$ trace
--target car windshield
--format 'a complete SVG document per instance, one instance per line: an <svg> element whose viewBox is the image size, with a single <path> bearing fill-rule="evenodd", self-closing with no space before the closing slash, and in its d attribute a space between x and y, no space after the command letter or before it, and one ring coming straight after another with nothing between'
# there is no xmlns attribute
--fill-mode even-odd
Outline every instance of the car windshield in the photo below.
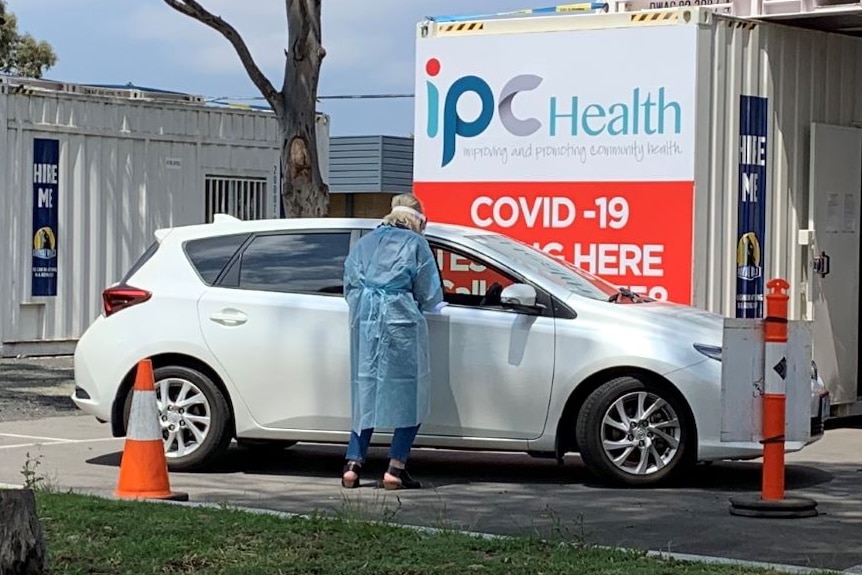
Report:
<svg viewBox="0 0 862 575"><path fill-rule="evenodd" d="M527 244L503 235L493 234L483 234L470 236L476 241L494 250L515 262L517 268L527 270L564 288L588 298L607 301L609 297L620 292L616 286L581 269L560 258L550 255Z"/></svg>

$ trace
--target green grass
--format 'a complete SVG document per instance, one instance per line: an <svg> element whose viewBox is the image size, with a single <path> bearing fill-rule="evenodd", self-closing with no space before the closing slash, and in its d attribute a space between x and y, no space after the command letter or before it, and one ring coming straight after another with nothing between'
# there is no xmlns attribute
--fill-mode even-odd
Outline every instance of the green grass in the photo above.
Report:
<svg viewBox="0 0 862 575"><path fill-rule="evenodd" d="M197 508L145 502L113 501L88 496L41 491L37 493L40 515L48 547L50 572L56 575L137 574L338 575L393 574L412 575L526 574L713 575L748 575L765 571L652 559L637 553L588 549L574 545L545 542L532 538L486 540L450 532L429 534L403 528L335 518L288 519L227 509Z"/></svg>

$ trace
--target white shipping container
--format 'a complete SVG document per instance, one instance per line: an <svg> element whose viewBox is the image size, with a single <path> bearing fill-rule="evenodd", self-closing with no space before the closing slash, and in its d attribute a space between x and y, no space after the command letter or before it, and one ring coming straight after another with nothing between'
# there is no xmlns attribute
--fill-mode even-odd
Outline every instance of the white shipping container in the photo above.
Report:
<svg viewBox="0 0 862 575"><path fill-rule="evenodd" d="M763 260L765 278L784 277L790 284L789 318L814 321L814 356L840 416L862 411L862 388L858 381L859 273L860 254L859 213L862 188L862 48L862 38L767 23L741 21L700 11L694 12L704 23L699 46L702 70L710 70L699 82L698 102L710 103L699 107L698 115L699 134L696 182L705 189L696 194L694 304L732 316L735 312L737 241L740 147L740 94L764 97L769 105L766 159L766 218ZM814 258L823 251L830 257L831 271L825 278L813 272ZM837 193L841 206L833 205Z"/></svg>
<svg viewBox="0 0 862 575"><path fill-rule="evenodd" d="M118 281L152 241L157 228L208 222L216 211L247 219L277 216L279 194L280 136L276 118L269 112L207 106L200 98L135 90L94 89L76 85L6 79L0 82L0 237L6 249L0 250L0 356L36 353L71 353L75 342L101 310L101 291ZM32 289L33 253L41 247L39 237L55 236L57 254L56 296L34 296ZM40 167L34 165L34 141L38 138L58 143L57 187L39 194ZM33 227L34 202L56 205L57 227L40 236ZM329 117L319 114L317 136L323 178L327 179L329 151Z"/></svg>
<svg viewBox="0 0 862 575"><path fill-rule="evenodd" d="M637 12L465 20L457 22L423 21L417 28L416 128L415 181L433 219L495 229L523 239L623 285L635 282L646 292L729 316L754 314L763 299L736 289L781 276L790 283L789 318L814 320L814 355L839 415L862 412L862 388L858 383L859 258L859 213L862 165L862 38L729 17L701 7ZM756 205L763 206L764 226L757 225ZM813 272L828 262L831 268L825 277ZM649 247L658 265L648 269ZM740 212L753 221L740 224ZM610 202L618 200L615 220Z"/></svg>

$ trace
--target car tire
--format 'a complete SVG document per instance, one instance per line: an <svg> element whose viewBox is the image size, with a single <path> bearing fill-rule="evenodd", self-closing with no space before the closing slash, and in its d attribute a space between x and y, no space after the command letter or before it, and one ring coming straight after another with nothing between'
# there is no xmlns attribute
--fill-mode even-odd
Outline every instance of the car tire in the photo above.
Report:
<svg viewBox="0 0 862 575"><path fill-rule="evenodd" d="M158 390L160 382L169 381L172 388L187 382L203 396L209 416L209 424L203 439L195 449L185 456L172 455L171 451L166 444L166 455L169 471L194 471L205 469L225 453L232 438L232 414L223 393L210 377L195 369L182 366L164 366L154 369L154 379ZM124 429L128 428L133 393L130 388L125 401L124 410ZM197 425L190 422L185 425Z"/></svg>
<svg viewBox="0 0 862 575"><path fill-rule="evenodd" d="M580 410L576 424L576 437L581 457L587 467L598 479L612 484L637 487L652 487L670 480L692 464L696 453L695 434L689 419L687 407L680 398L665 387L634 377L627 376L613 379L590 394ZM639 407L646 418L637 416ZM621 405L625 418L618 412ZM633 420L638 426L631 427Z"/></svg>

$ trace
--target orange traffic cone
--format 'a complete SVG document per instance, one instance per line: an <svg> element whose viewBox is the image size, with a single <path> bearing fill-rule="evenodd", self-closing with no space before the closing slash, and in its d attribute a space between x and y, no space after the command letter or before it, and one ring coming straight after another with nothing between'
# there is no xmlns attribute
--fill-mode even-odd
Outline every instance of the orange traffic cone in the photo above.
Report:
<svg viewBox="0 0 862 575"><path fill-rule="evenodd" d="M188 494L172 492L170 488L167 465L156 397L153 369L151 361L147 359L138 363L126 439L120 466L120 474L115 496L126 499L166 499L182 501L188 500Z"/></svg>

